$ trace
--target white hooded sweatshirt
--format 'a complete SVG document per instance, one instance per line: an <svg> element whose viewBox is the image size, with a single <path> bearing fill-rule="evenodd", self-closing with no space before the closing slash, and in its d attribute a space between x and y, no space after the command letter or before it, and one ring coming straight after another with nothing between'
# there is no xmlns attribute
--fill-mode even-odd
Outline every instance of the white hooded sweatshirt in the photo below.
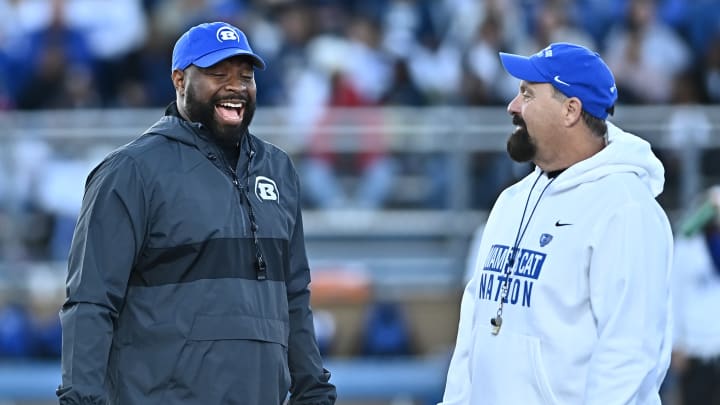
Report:
<svg viewBox="0 0 720 405"><path fill-rule="evenodd" d="M456 347L451 361L442 405L623 405L660 405L658 392L669 365L671 347L670 270L672 266L672 234L667 216L654 198L663 190L664 169L647 142L608 123L608 145L597 154L570 167L553 179L538 170L502 192L490 213L480 244L475 271L464 292ZM519 237L518 250L503 309L503 323L498 335L492 335L490 320L497 312L509 253Z"/></svg>

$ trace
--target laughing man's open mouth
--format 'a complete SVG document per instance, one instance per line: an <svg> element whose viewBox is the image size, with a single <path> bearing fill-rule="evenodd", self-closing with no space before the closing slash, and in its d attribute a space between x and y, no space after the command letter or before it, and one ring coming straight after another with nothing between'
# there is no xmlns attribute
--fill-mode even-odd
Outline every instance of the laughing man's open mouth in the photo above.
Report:
<svg viewBox="0 0 720 405"><path fill-rule="evenodd" d="M241 101L226 101L215 104L215 111L221 123L227 125L240 125L243 118L245 107L245 103Z"/></svg>

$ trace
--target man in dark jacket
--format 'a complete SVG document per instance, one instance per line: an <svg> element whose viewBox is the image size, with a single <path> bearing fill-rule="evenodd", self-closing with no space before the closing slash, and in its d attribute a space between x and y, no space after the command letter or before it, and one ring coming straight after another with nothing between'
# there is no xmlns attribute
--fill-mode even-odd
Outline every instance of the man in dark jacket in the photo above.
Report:
<svg viewBox="0 0 720 405"><path fill-rule="evenodd" d="M310 279L301 218L298 176L287 154L247 132L255 110L256 90L253 69L264 69L264 61L253 53L242 31L224 22L194 26L178 40L173 51L172 78L177 97L160 120L137 139L113 152L90 173L70 255L66 300L60 313L63 329L62 384L57 391L61 404L282 404L290 391L289 404L333 404L337 395L322 364L314 334L308 287Z"/></svg>

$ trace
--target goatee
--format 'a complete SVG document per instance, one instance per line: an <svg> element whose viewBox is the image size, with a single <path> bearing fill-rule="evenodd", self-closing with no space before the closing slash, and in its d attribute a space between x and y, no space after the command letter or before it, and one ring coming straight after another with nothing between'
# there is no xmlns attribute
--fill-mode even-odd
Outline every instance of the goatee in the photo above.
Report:
<svg viewBox="0 0 720 405"><path fill-rule="evenodd" d="M529 135L525 122L519 115L513 115L512 123L517 126L515 130L508 139L506 147L508 154L512 160L522 163L532 161L536 153L536 147Z"/></svg>

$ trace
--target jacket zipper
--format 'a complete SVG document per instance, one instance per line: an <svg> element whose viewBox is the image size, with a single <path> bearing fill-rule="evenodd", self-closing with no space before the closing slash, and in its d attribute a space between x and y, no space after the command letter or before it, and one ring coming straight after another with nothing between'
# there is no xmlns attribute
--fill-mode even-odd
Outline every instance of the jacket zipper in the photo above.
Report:
<svg viewBox="0 0 720 405"><path fill-rule="evenodd" d="M236 170L229 165L222 154L220 154L223 165L227 168L233 184L238 190L240 194L241 204L247 205L247 213L250 224L250 228L252 235L253 244L255 249L255 267L257 280L262 281L267 279L267 265L264 259L257 234L258 227L253 208L248 195L248 187L243 186L238 178ZM217 154L209 153L207 157L211 160L217 160ZM244 216L242 222L243 227L247 226ZM249 168L249 161L248 163L248 170Z"/></svg>

